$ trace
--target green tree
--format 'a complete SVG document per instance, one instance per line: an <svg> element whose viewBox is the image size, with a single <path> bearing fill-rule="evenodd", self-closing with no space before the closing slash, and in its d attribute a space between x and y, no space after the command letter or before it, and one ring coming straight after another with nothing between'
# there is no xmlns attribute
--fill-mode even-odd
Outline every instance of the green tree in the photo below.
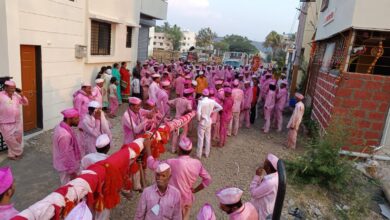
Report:
<svg viewBox="0 0 390 220"><path fill-rule="evenodd" d="M175 25L174 26L169 28L164 32L170 40L173 46L173 50L178 51L180 49L181 45L181 39L183 38L183 34L179 26Z"/></svg>
<svg viewBox="0 0 390 220"><path fill-rule="evenodd" d="M215 42L214 45L214 49L221 50L219 51L225 52L229 50L229 46L230 46L229 44L223 41L219 41L221 42Z"/></svg>
<svg viewBox="0 0 390 220"><path fill-rule="evenodd" d="M240 52L253 53L257 53L258 51L256 47L252 45L250 40L246 37L245 37L238 35L227 35L226 37L225 35L223 42L224 42L229 45L229 50L232 51Z"/></svg>
<svg viewBox="0 0 390 220"><path fill-rule="evenodd" d="M275 59L275 56L277 49L282 48L282 36L275 31L271 31L266 37L266 39L264 43L262 44L266 47L268 47L272 48L272 59Z"/></svg>
<svg viewBox="0 0 390 220"><path fill-rule="evenodd" d="M196 36L196 45L200 47L209 47L213 44L213 40L217 37L217 34L210 29L212 28L206 27L208 28L203 28L199 30L198 34Z"/></svg>
<svg viewBox="0 0 390 220"><path fill-rule="evenodd" d="M163 22L165 23L161 26L156 26L155 32L165 33L167 38L171 41L173 48L173 50L179 50L181 46L181 39L183 38L183 34L179 26L175 25L171 27L169 23L167 22Z"/></svg>

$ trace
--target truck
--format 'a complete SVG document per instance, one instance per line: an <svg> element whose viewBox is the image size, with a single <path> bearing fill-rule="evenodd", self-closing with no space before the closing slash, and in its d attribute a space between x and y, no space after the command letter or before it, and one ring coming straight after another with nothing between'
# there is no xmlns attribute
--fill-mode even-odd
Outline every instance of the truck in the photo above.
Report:
<svg viewBox="0 0 390 220"><path fill-rule="evenodd" d="M240 66L244 66L248 64L248 54L243 52L225 52L222 60L222 64L225 65L229 65L233 67L234 68L239 68Z"/></svg>

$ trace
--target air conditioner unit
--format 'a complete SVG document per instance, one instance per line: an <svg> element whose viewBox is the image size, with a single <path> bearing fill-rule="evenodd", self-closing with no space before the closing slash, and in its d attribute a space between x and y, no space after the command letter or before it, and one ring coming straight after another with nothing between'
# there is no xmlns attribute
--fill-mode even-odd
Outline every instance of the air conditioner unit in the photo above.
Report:
<svg viewBox="0 0 390 220"><path fill-rule="evenodd" d="M80 59L86 57L87 53L87 46L81 45L75 45L75 58Z"/></svg>

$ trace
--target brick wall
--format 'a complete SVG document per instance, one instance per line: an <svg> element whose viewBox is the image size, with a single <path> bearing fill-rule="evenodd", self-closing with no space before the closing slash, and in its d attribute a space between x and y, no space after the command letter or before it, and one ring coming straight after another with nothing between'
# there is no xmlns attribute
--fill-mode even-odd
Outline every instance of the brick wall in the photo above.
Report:
<svg viewBox="0 0 390 220"><path fill-rule="evenodd" d="M313 104L313 110L312 117L319 122L322 128L326 128L329 124L332 118L340 118L350 130L350 144L363 146L374 145L379 145L381 140L390 103L390 76L354 73L344 73L341 81L338 86L335 83L336 78L328 74L323 73L319 73L315 89Z"/></svg>

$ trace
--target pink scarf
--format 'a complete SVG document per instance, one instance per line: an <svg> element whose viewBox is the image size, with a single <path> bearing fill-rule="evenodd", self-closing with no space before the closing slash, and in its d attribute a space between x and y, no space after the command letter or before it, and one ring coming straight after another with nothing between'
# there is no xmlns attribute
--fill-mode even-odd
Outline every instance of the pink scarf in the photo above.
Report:
<svg viewBox="0 0 390 220"><path fill-rule="evenodd" d="M60 127L64 128L67 132L71 134L73 147L74 148L75 156L77 160L81 160L81 155L82 157L80 150L75 133L73 131L69 125L62 121L60 124Z"/></svg>

